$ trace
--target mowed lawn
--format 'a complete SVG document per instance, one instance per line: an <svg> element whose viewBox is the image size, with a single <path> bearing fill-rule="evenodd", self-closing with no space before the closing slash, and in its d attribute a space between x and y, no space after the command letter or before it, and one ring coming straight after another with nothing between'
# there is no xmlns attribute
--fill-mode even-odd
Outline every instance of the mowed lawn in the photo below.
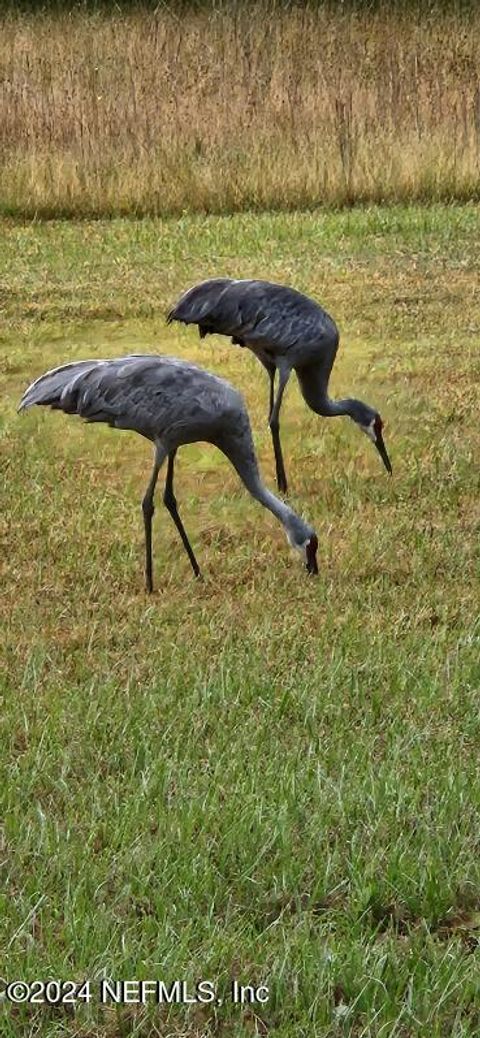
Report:
<svg viewBox="0 0 480 1038"><path fill-rule="evenodd" d="M480 1027L479 959L480 911L480 643L478 553L479 515L480 208L468 206L148 221L2 224L0 291L2 374L3 655L0 746L2 813L1 972L9 981L17 978L213 980L221 1005L100 1007L96 993L72 1015L59 1008L0 1006L1 1036L94 1038L236 1036L479 1036ZM307 578L274 518L251 500L225 458L205 443L184 448L178 456L176 494L205 579L196 583L159 491L154 524L155 594L144 594L141 500L151 471L151 446L140 438L39 409L15 414L24 387L48 367L78 358L161 351L192 359L232 380L245 394L265 482L274 489L274 469L266 417L269 383L254 356L215 336L200 342L195 329L165 325L164 314L179 292L199 279L218 274L265 277L293 284L319 298L340 324L341 344L331 383L331 395L360 397L380 410L395 474L389 479L372 445L348 419L325 420L307 410L293 377L284 402L282 430L292 503L318 530L320 577ZM232 1007L227 994L231 979L269 986L268 1003Z"/></svg>

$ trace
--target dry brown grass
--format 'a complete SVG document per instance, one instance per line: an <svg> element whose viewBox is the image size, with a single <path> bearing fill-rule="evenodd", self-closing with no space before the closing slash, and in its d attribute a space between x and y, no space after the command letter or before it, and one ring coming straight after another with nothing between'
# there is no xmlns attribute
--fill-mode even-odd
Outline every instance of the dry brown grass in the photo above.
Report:
<svg viewBox="0 0 480 1038"><path fill-rule="evenodd" d="M480 160L480 13L461 18L459 14L416 15L276 9L271 3L248 11L192 12L180 18L168 9L110 16L95 14L8 16L0 25L0 203L4 211L47 214L178 212L187 209L228 212L248 207L286 208L367 200L462 197L478 196Z"/></svg>

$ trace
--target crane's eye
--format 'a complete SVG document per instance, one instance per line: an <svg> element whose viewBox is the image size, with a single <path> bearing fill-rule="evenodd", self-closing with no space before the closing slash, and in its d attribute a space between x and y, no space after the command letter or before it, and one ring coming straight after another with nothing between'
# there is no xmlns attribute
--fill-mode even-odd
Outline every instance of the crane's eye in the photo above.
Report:
<svg viewBox="0 0 480 1038"><path fill-rule="evenodd" d="M377 438L378 434L375 423L376 423L376 417L367 425L362 425L361 428L370 439L375 443Z"/></svg>

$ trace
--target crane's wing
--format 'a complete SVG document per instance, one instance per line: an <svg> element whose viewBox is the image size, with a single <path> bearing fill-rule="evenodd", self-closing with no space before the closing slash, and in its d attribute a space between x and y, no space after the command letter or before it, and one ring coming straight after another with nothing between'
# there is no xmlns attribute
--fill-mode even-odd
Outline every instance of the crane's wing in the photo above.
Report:
<svg viewBox="0 0 480 1038"><path fill-rule="evenodd" d="M110 360L78 361L49 371L36 380L25 392L19 406L19 412L36 404L80 415L88 422L104 422L114 427L134 430L152 439L183 429L198 430L200 426L206 431L217 422L226 409L242 410L243 406L240 395L225 380L177 358L154 355L132 355Z"/></svg>
<svg viewBox="0 0 480 1038"><path fill-rule="evenodd" d="M338 331L332 319L315 301L289 287L265 281L218 278L205 281L187 291L167 315L167 322L176 320L186 324L197 324L202 338L207 334L216 333L231 336L234 343L261 348L274 354L287 354L298 344L305 348L317 348L322 341L336 347L338 340Z"/></svg>

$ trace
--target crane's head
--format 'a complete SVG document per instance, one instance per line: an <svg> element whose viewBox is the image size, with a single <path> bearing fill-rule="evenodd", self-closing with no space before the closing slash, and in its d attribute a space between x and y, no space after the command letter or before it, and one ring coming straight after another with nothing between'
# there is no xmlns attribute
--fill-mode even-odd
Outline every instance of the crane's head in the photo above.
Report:
<svg viewBox="0 0 480 1038"><path fill-rule="evenodd" d="M318 539L316 534L312 527L293 513L291 515L285 525L288 540L291 546L300 553L309 574L318 575L318 565L316 556L318 548Z"/></svg>
<svg viewBox="0 0 480 1038"><path fill-rule="evenodd" d="M376 447L389 474L392 474L392 466L383 439L383 422L379 413L367 405L359 401L351 401L352 407L350 412L353 419L368 436L372 441Z"/></svg>

